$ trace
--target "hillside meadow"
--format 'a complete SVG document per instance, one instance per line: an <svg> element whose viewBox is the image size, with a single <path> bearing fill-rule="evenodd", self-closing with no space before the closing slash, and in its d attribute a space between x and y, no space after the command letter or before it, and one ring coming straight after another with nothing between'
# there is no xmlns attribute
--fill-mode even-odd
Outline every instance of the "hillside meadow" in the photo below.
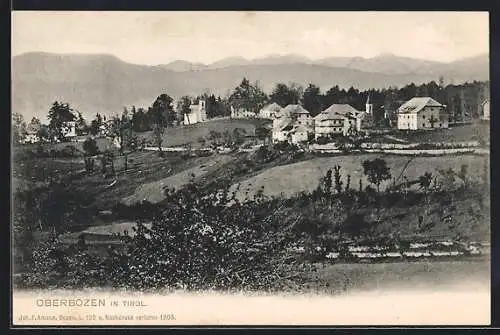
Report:
<svg viewBox="0 0 500 335"><path fill-rule="evenodd" d="M490 124L487 122L477 122L472 124L456 125L452 125L446 129L422 130L414 131L394 130L391 132L393 136L400 139L404 142L411 143L451 143L471 141L480 141L488 143L490 138Z"/></svg>
<svg viewBox="0 0 500 335"><path fill-rule="evenodd" d="M210 143L209 137L211 132L213 131L221 133L227 131L232 134L235 129L240 129L246 136L253 137L255 136L255 130L257 127L270 124L271 120L253 119L227 119L216 119L201 123L199 123L177 127L166 128L163 137L163 141L162 145L166 147L171 147L189 145L194 148L200 147L199 139L204 138L207 144ZM152 132L147 132L143 133L139 133L138 136L151 140L153 136ZM151 141L152 145L155 141Z"/></svg>
<svg viewBox="0 0 500 335"><path fill-rule="evenodd" d="M310 192L317 188L320 178L324 177L327 171L337 165L341 166L342 182L346 185L347 175L351 176L351 188L358 189L360 179L364 187L368 186L368 182L363 172L362 164L363 160L372 160L379 157L386 161L392 176L397 179L403 173L399 181L405 176L411 181L428 172L437 175L439 170L451 168L458 172L463 164L468 165L468 176L479 180L484 173L486 167L489 172L489 158L475 155L465 155L430 157L414 157L374 154L360 154L358 155L347 155L331 157L322 157L287 165L273 167L239 183L238 199L244 200L247 192L252 195L263 187L265 195L272 196L282 195L289 197L301 192ZM381 184L381 189L387 187L391 181L387 181ZM234 184L234 190L238 184Z"/></svg>

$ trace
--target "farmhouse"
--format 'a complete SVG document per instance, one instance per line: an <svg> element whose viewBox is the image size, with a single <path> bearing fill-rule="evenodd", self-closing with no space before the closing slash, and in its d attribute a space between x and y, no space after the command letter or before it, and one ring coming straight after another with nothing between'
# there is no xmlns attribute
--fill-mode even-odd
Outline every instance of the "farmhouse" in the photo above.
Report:
<svg viewBox="0 0 500 335"><path fill-rule="evenodd" d="M281 112L281 111L283 108L279 105L276 103L272 103L262 108L259 112L259 116L260 118L269 119L273 119L277 113Z"/></svg>
<svg viewBox="0 0 500 335"><path fill-rule="evenodd" d="M37 143L41 140L40 139L36 132L32 132L28 131L25 137L23 138L22 143L25 144L32 144Z"/></svg>
<svg viewBox="0 0 500 335"><path fill-rule="evenodd" d="M68 139L72 139L77 137L76 130L76 122L74 121L67 121L69 122L65 122L62 127L62 133L64 137Z"/></svg>
<svg viewBox="0 0 500 335"><path fill-rule="evenodd" d="M422 129L448 128L448 119L449 117L445 110L446 106L429 97L415 97L403 104L397 111L397 129L404 129L413 130Z"/></svg>
<svg viewBox="0 0 500 335"><path fill-rule="evenodd" d="M361 123L364 117L364 112L359 111L347 104L332 104L330 107L323 111L314 118L315 138L323 137L327 137L338 134L347 135L352 131L361 131Z"/></svg>
<svg viewBox="0 0 500 335"><path fill-rule="evenodd" d="M312 133L310 128L304 125L300 124L301 125L294 125L292 130L290 132L290 141L295 144L303 142L307 142L309 138L309 134L311 134Z"/></svg>
<svg viewBox="0 0 500 335"><path fill-rule="evenodd" d="M284 141L295 144L308 141L309 139L309 134L313 134L311 128L306 125L300 124L295 123L294 121L289 119L288 121L283 124L279 127L273 128L272 137L273 142L282 142Z"/></svg>
<svg viewBox="0 0 500 335"><path fill-rule="evenodd" d="M295 123L299 125L301 124L312 128L310 129L312 130L314 126L314 120L311 116L309 112L302 107L301 105L295 104L291 104L287 106L281 111L281 115L288 117L295 121Z"/></svg>
<svg viewBox="0 0 500 335"><path fill-rule="evenodd" d="M297 144L308 140L310 134L314 134L314 119L310 116L309 112L299 105L289 105L274 114L273 123L272 138L274 142L286 141Z"/></svg>
<svg viewBox="0 0 500 335"><path fill-rule="evenodd" d="M290 122L282 124L281 124L275 127L273 127L272 134L272 140L274 143L286 141L291 141L290 134L290 133L293 129L293 125L291 120L287 120Z"/></svg>
<svg viewBox="0 0 500 335"><path fill-rule="evenodd" d="M185 114L184 115L184 125L195 124L195 123L204 122L207 120L206 107L205 101L203 100L199 100L198 104L191 104L190 107L190 112Z"/></svg>
<svg viewBox="0 0 500 335"><path fill-rule="evenodd" d="M490 120L490 99L486 99L482 104L482 112L481 119L484 120Z"/></svg>

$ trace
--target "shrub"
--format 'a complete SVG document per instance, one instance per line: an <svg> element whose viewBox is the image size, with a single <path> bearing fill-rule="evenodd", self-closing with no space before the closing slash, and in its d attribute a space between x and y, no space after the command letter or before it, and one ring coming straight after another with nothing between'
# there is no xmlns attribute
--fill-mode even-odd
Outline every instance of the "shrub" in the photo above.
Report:
<svg viewBox="0 0 500 335"><path fill-rule="evenodd" d="M90 137L83 142L83 148L85 155L90 156L94 156L98 154L99 152L99 150L95 139L94 139Z"/></svg>
<svg viewBox="0 0 500 335"><path fill-rule="evenodd" d="M325 137L320 137L315 141L320 145L324 145L330 142L329 138Z"/></svg>
<svg viewBox="0 0 500 335"><path fill-rule="evenodd" d="M203 190L190 183L186 188L178 191L167 190L165 205L142 203L143 211L156 212L151 228L138 223L135 235L123 238L125 248L114 250L104 259L100 259L80 247L67 248L57 243L43 245L37 253L37 263L24 281L25 286L46 287L53 285L68 287L77 287L108 284L119 287L131 287L138 290L155 288L214 289L249 289L266 290L276 286L276 281L286 274L286 269L282 266L286 248L290 241L290 236L282 231L281 226L290 224L278 202L266 201L262 195L240 204L229 191L228 187L221 188L216 186ZM134 213L139 213L136 208L119 206L113 212L129 210Z"/></svg>
<svg viewBox="0 0 500 335"><path fill-rule="evenodd" d="M59 157L76 157L80 156L80 152L76 147L71 145L66 145L59 153Z"/></svg>

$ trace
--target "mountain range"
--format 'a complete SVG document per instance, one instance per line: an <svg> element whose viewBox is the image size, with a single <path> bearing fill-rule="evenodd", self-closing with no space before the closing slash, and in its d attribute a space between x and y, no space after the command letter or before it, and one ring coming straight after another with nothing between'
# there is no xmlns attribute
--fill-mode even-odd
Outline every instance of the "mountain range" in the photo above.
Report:
<svg viewBox="0 0 500 335"><path fill-rule="evenodd" d="M300 55L272 55L262 58L250 60L240 57L230 57L210 64L194 63L180 60L165 64L151 66L128 63L110 54L58 54L34 52L15 56L12 60L12 111L20 113L28 120L35 116L44 120L52 102L56 100L67 102L90 120L98 112L105 115L120 113L125 106L148 107L160 93L166 93L176 98L185 95L196 95L207 93L224 96L240 83L244 76L252 82L257 81L268 94L277 82L294 83L306 86L311 82L325 90L335 85L345 88L352 86L359 89L384 88L391 86L403 86L412 82L418 84L439 79L442 75L447 82L459 83L476 80L489 80L489 58L487 54L445 63L385 54L373 58L351 57L336 57L312 60Z"/></svg>

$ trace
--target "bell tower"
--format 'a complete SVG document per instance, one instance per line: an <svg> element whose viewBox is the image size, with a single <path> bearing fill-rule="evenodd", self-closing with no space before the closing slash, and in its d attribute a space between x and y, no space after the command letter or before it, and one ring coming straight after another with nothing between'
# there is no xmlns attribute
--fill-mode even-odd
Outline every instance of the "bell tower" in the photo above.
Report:
<svg viewBox="0 0 500 335"><path fill-rule="evenodd" d="M206 109L206 105L205 100L201 100L200 98L198 108L199 118L200 122L206 121L207 117Z"/></svg>
<svg viewBox="0 0 500 335"><path fill-rule="evenodd" d="M370 99L370 95L368 95L367 100L365 106L365 110L366 114L373 115L373 104L371 104Z"/></svg>

